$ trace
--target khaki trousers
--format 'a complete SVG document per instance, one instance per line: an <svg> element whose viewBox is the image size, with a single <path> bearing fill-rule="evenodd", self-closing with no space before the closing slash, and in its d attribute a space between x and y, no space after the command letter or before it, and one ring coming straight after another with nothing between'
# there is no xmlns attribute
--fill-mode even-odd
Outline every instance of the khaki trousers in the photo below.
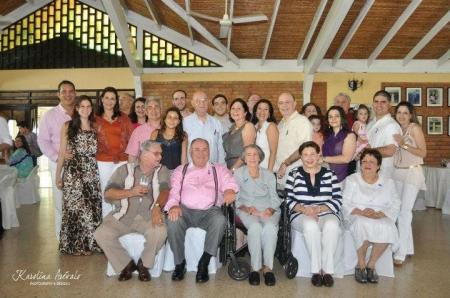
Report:
<svg viewBox="0 0 450 298"><path fill-rule="evenodd" d="M155 257L164 244L167 237L166 225L158 226L153 226L150 220L146 221L139 215L136 216L133 222L130 226L124 224L116 219L110 214L103 219L103 222L94 233L94 237L99 245L103 250L108 260L112 265L116 272L121 272L132 259L120 243L119 238L122 236L133 232L142 234L145 238L144 250L141 255L142 262L145 267L150 268L154 266Z"/></svg>

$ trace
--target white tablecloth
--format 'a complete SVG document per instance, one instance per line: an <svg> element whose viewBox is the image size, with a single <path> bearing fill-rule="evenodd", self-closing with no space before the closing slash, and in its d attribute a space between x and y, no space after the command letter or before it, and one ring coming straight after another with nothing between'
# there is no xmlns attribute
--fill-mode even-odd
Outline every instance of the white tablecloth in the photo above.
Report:
<svg viewBox="0 0 450 298"><path fill-rule="evenodd" d="M427 189L426 191L420 191L418 195L418 199L424 199L426 207L434 207L442 210L446 199L446 195L450 188L450 168L439 167L423 166Z"/></svg>
<svg viewBox="0 0 450 298"><path fill-rule="evenodd" d="M6 165L0 165L0 195L2 210L2 224L4 229L9 229L13 227L18 227L19 223L16 212L15 193L15 186L17 179L17 169Z"/></svg>

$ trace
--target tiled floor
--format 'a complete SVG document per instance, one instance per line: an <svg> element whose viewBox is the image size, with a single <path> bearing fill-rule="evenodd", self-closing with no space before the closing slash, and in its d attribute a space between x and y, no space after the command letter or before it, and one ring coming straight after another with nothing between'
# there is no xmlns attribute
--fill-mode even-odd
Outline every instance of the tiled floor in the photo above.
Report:
<svg viewBox="0 0 450 298"><path fill-rule="evenodd" d="M53 225L53 207L50 188L41 187L40 191L42 200L40 204L23 206L17 210L21 226L6 232L4 238L0 242L0 297L150 297L301 297L446 297L450 297L450 216L441 214L440 210L430 209L420 212L415 212L413 225L416 249L416 255L408 260L402 267L395 269L396 278L380 278L379 285L358 285L351 276L336 280L334 288L314 288L306 277L289 280L285 277L281 267L276 263L277 285L270 288L265 286L253 287L246 282L237 282L230 279L224 267L206 284L196 285L194 273L188 273L184 281L176 283L171 281L169 273L163 273L161 277L146 283L139 282L136 277L127 282L119 282L114 278L109 278L105 276L106 262L104 256L100 254L88 257L61 256L58 252ZM49 186L49 176L44 170L41 174L41 186ZM63 273L68 272L71 276L62 277L58 272ZM38 285L38 282L51 282L51 285ZM56 285L52 282L64 282Z"/></svg>

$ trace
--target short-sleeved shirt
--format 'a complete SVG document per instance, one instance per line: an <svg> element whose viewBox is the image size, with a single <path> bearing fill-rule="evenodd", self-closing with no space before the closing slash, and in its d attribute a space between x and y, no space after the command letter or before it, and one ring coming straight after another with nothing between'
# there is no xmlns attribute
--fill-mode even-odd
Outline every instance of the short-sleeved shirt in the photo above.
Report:
<svg viewBox="0 0 450 298"><path fill-rule="evenodd" d="M368 140L371 147L375 148L387 146L393 144L397 147L397 144L393 136L395 134L402 134L401 129L399 124L392 118L390 114L388 114L377 120L375 119L367 125L367 130ZM383 157L381 168L382 174L390 177L391 173L393 169L393 157Z"/></svg>
<svg viewBox="0 0 450 298"><path fill-rule="evenodd" d="M160 127L155 127L151 125L148 123L144 123L138 127L134 130L127 145L125 153L131 156L137 157L139 154L139 148L141 144L142 143L147 140L149 140L151 135L154 130L159 128Z"/></svg>
<svg viewBox="0 0 450 298"><path fill-rule="evenodd" d="M129 198L129 204L127 212L119 221L129 226L137 215L141 215L143 219L147 221L150 220L150 209L155 198L153 196L153 187L152 182L154 173L154 169L146 176L149 178L148 193L141 197L139 196ZM111 177L105 189L105 192L110 189L125 189L125 180L128 175L128 169L126 163L118 168L116 170ZM170 189L170 175L168 169L164 166L162 166L158 173L158 178L159 192ZM133 186L139 185L141 177L143 174L138 164L134 171L134 182ZM114 203L119 204L121 200L109 200ZM113 213L117 212L117 210L111 212Z"/></svg>

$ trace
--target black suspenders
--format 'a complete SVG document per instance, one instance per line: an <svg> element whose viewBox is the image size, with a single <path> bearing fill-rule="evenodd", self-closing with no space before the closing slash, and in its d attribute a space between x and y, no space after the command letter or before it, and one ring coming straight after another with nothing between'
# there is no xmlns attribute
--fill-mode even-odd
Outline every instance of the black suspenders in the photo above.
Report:
<svg viewBox="0 0 450 298"><path fill-rule="evenodd" d="M215 196L214 207L217 203L218 199L218 183L217 172L215 166L212 164L211 164L215 186ZM180 191L179 196L180 194L180 204L181 202L181 197L183 186L184 180L188 167L189 164L185 164L182 171L182 177Z"/></svg>

